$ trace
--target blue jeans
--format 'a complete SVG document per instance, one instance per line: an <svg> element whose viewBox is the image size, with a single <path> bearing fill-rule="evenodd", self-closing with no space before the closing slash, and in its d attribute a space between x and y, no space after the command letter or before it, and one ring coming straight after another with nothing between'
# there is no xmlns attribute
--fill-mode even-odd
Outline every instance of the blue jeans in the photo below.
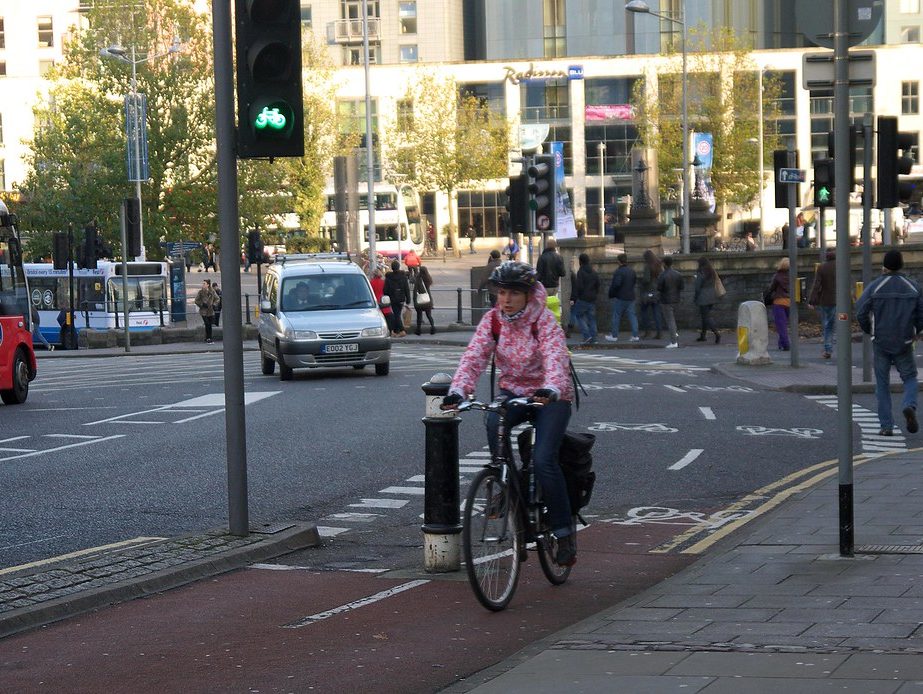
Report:
<svg viewBox="0 0 923 694"><path fill-rule="evenodd" d="M612 324L610 332L612 336L617 337L619 332L620 324L622 315L627 312L632 337L638 337L638 322L635 311L635 302L631 300L613 299L612 310Z"/></svg>
<svg viewBox="0 0 923 694"><path fill-rule="evenodd" d="M572 314L577 326L580 330L584 340L595 339L597 335L597 328L595 304L590 302L577 299L574 304Z"/></svg>
<svg viewBox="0 0 923 694"><path fill-rule="evenodd" d="M648 303L641 303L640 314L640 322L644 330L648 331L653 327L659 334L663 328L663 317L662 319L660 304L656 302L650 302ZM652 327L651 323L655 324Z"/></svg>
<svg viewBox="0 0 923 694"><path fill-rule="evenodd" d="M820 312L823 335L823 347L825 352L832 353L836 313L836 306L818 306Z"/></svg>
<svg viewBox="0 0 923 694"><path fill-rule="evenodd" d="M904 351L897 354L887 353L875 347L874 352L874 370L876 381L875 390L880 428L891 430L894 425L892 414L891 396L889 387L890 381L890 369L893 364L897 369L904 386L903 393L902 409L909 407L916 409L918 384L917 377L917 369L914 357L913 345L909 345Z"/></svg>
<svg viewBox="0 0 923 694"><path fill-rule="evenodd" d="M552 530L556 537L563 537L572 533L572 514L565 480L558 461L558 452L571 415L571 403L559 400L550 403L536 410L522 407L512 407L507 411L506 423L508 431L521 422L525 421L530 412L534 412L535 440L533 451L533 465L536 478L541 487L544 501L548 508L552 526ZM500 416L496 413L488 413L486 423L491 454L496 454L497 436ZM516 397L508 391L501 391L502 395Z"/></svg>

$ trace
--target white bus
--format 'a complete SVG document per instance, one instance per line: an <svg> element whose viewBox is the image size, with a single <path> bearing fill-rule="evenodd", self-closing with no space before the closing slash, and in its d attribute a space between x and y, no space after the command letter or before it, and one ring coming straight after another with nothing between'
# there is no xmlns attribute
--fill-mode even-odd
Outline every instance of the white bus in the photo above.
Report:
<svg viewBox="0 0 923 694"><path fill-rule="evenodd" d="M422 222L419 196L413 187L404 184L397 186L385 183L377 183L374 188L375 206L376 252L381 255L395 257L400 253L402 258L411 248L418 254L422 254L425 242L425 230ZM329 188L325 190L326 206L321 223L321 233L326 238L336 242L337 217L336 210L336 197L334 189ZM359 201L360 248L349 248L350 253L359 253L368 248L368 200L367 187L360 184Z"/></svg>
<svg viewBox="0 0 923 694"><path fill-rule="evenodd" d="M87 327L102 330L123 326L123 295L122 266L120 262L98 261L97 269L74 269L74 323L78 331ZM170 325L170 305L168 300L169 266L162 262L128 262L128 270L129 328L137 331L161 326L161 314L165 325ZM60 326L57 319L61 311L67 309L69 302L69 270L54 270L52 263L28 263L23 265L29 284L31 304L38 311L41 332L49 342L60 343Z"/></svg>

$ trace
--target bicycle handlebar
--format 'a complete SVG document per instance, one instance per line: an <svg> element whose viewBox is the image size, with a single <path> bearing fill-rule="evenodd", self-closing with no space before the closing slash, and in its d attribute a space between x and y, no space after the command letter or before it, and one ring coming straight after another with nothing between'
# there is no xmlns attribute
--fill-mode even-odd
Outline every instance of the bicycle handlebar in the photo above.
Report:
<svg viewBox="0 0 923 694"><path fill-rule="evenodd" d="M515 398L503 398L494 400L490 404L475 400L463 400L458 406L458 411L462 412L473 409L491 412L500 412L506 409L511 405L538 408L545 406L542 403L536 402L529 397L517 397Z"/></svg>

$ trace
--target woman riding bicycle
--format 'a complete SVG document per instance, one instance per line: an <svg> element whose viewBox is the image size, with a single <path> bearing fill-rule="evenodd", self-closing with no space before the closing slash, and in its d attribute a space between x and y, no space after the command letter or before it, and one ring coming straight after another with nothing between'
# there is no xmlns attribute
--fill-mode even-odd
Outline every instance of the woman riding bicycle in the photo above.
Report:
<svg viewBox="0 0 923 694"><path fill-rule="evenodd" d="M443 409L453 409L475 390L478 379L485 370L493 353L501 373L499 384L501 394L510 397L528 397L544 406L534 411L535 439L533 465L551 518L553 533L558 540L557 563L563 566L573 565L576 560L575 528L564 476L558 463L559 449L570 418L574 390L569 371L569 358L563 331L546 305L546 290L537 280L535 270L526 263L508 260L493 270L490 280L497 292L497 305L484 315L463 355L443 405ZM512 406L507 412L506 423L510 428L529 417L529 408ZM495 455L499 415L491 412L487 417L488 440L492 451Z"/></svg>

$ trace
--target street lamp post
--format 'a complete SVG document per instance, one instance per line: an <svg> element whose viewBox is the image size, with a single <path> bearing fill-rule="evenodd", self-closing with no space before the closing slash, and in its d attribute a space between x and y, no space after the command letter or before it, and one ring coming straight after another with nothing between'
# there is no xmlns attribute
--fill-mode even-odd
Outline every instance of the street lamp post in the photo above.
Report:
<svg viewBox="0 0 923 694"><path fill-rule="evenodd" d="M689 149L688 98L687 32L686 13L686 0L682 0L682 20L652 11L647 3L643 0L632 0L625 5L625 9L630 12L649 14L681 26L682 30L682 136L683 168L682 172L683 194L682 198L683 208L681 234L681 249L684 254L690 254L690 228L689 224L690 200L689 169L690 164Z"/></svg>
<svg viewBox="0 0 923 694"><path fill-rule="evenodd" d="M113 45L100 50L100 57L118 60L131 65L131 85L132 113L134 126L133 141L128 144L134 148L134 165L132 173L136 188L136 195L139 204L138 217L138 223L141 240L139 257L141 261L146 260L146 251L143 240L143 228L141 206L141 121L140 97L137 90L137 66L142 63L182 51L182 45L176 37L166 53L149 55L137 59L134 45L132 45L130 51L118 45ZM126 122L126 139L131 137Z"/></svg>
<svg viewBox="0 0 923 694"><path fill-rule="evenodd" d="M605 160L604 156L606 151L606 144L603 142L598 142L598 150L600 162L600 180L599 193L600 197L599 204L599 232L601 237L605 237Z"/></svg>

